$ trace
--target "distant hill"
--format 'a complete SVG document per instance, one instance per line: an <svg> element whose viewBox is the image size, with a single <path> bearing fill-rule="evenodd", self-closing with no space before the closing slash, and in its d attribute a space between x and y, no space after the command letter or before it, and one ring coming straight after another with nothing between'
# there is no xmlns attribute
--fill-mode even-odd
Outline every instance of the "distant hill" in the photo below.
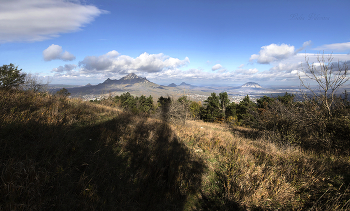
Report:
<svg viewBox="0 0 350 211"><path fill-rule="evenodd" d="M140 77L133 73L131 73L119 79L113 79L107 78L104 82L97 85L93 85L89 84L85 86L80 87L68 88L68 91L75 97L86 95L95 95L106 94L116 92L125 92L130 91L128 92L136 91L145 92L151 89L162 89L161 86L150 81L143 77Z"/></svg>
<svg viewBox="0 0 350 211"><path fill-rule="evenodd" d="M169 87L177 87L177 85L173 83L172 83L167 86Z"/></svg>
<svg viewBox="0 0 350 211"><path fill-rule="evenodd" d="M261 87L258 83L252 82L248 82L244 84L240 87L243 88L257 88L261 89L264 87Z"/></svg>
<svg viewBox="0 0 350 211"><path fill-rule="evenodd" d="M188 84L184 82L183 82L178 86L193 86L189 84Z"/></svg>

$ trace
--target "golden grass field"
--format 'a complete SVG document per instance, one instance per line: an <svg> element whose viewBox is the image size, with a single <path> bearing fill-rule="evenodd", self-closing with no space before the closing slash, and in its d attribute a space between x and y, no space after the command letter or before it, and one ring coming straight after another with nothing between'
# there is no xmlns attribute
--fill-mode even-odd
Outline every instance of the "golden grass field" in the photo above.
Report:
<svg viewBox="0 0 350 211"><path fill-rule="evenodd" d="M140 115L136 116L115 107L94 104L89 102L41 93L0 90L0 179L0 210L350 210L350 157L329 152L318 153L304 150L296 146L276 144L270 133L231 125L190 120L183 124L165 122L152 116Z"/></svg>

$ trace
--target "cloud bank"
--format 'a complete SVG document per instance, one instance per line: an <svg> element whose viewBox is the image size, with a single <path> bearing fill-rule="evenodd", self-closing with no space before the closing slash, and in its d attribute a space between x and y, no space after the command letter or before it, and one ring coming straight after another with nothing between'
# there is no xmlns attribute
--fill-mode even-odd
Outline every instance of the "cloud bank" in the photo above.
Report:
<svg viewBox="0 0 350 211"><path fill-rule="evenodd" d="M43 51L43 57L45 61L57 60L70 61L74 60L76 57L72 54L66 51L62 53L62 51L63 51L61 46L52 44L52 45L48 47L48 48Z"/></svg>
<svg viewBox="0 0 350 211"><path fill-rule="evenodd" d="M190 63L188 56L183 61L177 58L173 58L165 55L161 53L159 54L149 54L145 52L136 58L131 57L126 55L120 55L117 51L113 50L104 55L98 56L89 56L85 57L83 61L79 62L79 66L82 68L81 71L82 74L87 74L114 73L123 74L135 72L136 73L147 73L158 72L169 69L173 69L181 67L186 65Z"/></svg>
<svg viewBox="0 0 350 211"><path fill-rule="evenodd" d="M0 42L4 43L9 42L31 42L44 40L59 36L59 34L73 32L81 29L82 27L91 22L98 16L106 11L101 10L94 6L90 5L81 5L78 1L62 0L1 0L0 9Z"/></svg>
<svg viewBox="0 0 350 211"><path fill-rule="evenodd" d="M345 42L347 43L340 43L328 44L324 45L314 48L314 50L323 50L340 51L349 51L350 49L350 42Z"/></svg>
<svg viewBox="0 0 350 211"><path fill-rule="evenodd" d="M188 57L182 60L162 54L152 54L144 53L135 58L126 55L122 55L114 50L103 55L97 56L88 56L79 62L79 66L75 65L69 65L61 66L52 70L56 77L67 80L71 79L80 80L85 80L90 82L98 80L102 82L108 78L119 78L128 73L135 73L152 81L161 84L185 81L187 83L202 84L215 84L222 85L243 84L249 81L252 81L264 84L284 84L295 85L299 83L298 75L307 69L305 57L308 59L309 63L317 65L317 57L322 55L307 53L294 53L298 51L289 51L292 55L280 60L274 60L267 69L262 69L253 67L249 68L242 64L238 66L235 70L228 70L222 67L221 64L217 64L206 70L198 68L184 69L182 68L191 62ZM333 61L340 61L341 65L345 64L350 67L350 55L342 54L332 54ZM310 45L311 42L305 42L300 49ZM335 65L334 71L337 70ZM325 57L330 56L325 54Z"/></svg>

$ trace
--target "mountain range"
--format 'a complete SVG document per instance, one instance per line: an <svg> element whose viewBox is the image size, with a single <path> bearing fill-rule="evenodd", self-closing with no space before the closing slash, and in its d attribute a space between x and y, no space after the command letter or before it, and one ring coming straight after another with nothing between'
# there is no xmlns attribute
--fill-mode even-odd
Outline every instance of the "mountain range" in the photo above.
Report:
<svg viewBox="0 0 350 211"><path fill-rule="evenodd" d="M232 95L239 93L245 92L250 95L254 91L262 91L266 90L258 84L253 82L246 83L241 86L237 87L210 87L196 86L183 82L178 85L172 83L167 86L159 85L150 81L144 77L140 77L133 73L131 73L119 79L112 79L108 78L102 83L95 85L88 84L84 86L71 88L66 88L71 94L72 97L82 97L86 99L91 99L99 97L97 96L110 95L114 96L116 95L120 95L123 93L128 92L136 96L140 96L143 95L147 96L151 95L156 99L162 96L166 96L179 97L183 95L191 96L195 100L203 100L207 98L212 92L219 93L225 91ZM60 89L52 89L51 92L55 92Z"/></svg>

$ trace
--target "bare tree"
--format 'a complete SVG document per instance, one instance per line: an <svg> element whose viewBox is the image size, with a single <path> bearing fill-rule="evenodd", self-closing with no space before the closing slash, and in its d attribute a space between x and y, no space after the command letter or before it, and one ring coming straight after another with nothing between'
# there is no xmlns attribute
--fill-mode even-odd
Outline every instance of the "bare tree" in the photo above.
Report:
<svg viewBox="0 0 350 211"><path fill-rule="evenodd" d="M35 92L45 92L48 90L48 86L50 82L49 78L48 77L45 83L44 81L44 77L40 77L39 75L35 74L34 74L28 73L30 74L26 74L25 80L23 84L22 83L22 88L25 90L31 90Z"/></svg>
<svg viewBox="0 0 350 211"><path fill-rule="evenodd" d="M318 64L312 63L310 65L309 58L305 56L306 65L307 69L302 69L302 72L298 74L302 86L306 88L313 96L326 110L329 116L332 116L332 106L334 105L336 97L336 93L340 87L341 87L350 79L348 73L348 68L345 62L341 65L339 61L337 63L333 62L333 58L332 53L325 57L324 51L321 56L319 54L317 57ZM309 84L307 84L305 78L317 82L318 88L315 89L311 88Z"/></svg>

